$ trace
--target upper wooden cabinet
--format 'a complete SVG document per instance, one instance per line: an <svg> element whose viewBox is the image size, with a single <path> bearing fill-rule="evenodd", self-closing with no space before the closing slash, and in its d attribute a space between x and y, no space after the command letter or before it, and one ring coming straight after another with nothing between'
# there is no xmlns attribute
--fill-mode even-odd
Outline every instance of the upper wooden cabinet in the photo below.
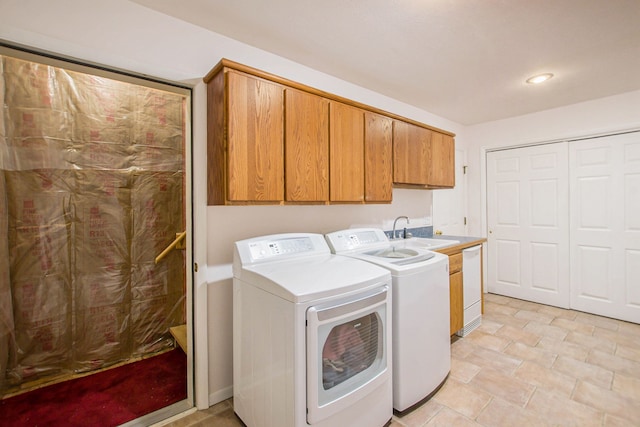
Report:
<svg viewBox="0 0 640 427"><path fill-rule="evenodd" d="M443 134L438 132L432 132L431 145L431 166L429 170L428 186L432 187L453 188L455 185L455 145L453 136Z"/></svg>
<svg viewBox="0 0 640 427"><path fill-rule="evenodd" d="M388 202L392 202L393 158L392 143L393 139L392 126L392 119L375 113L365 112L364 117L365 128L364 132L365 166L365 202Z"/></svg>
<svg viewBox="0 0 640 427"><path fill-rule="evenodd" d="M330 186L330 201L351 202L388 203L392 201L392 119L338 102L330 102L330 169L331 173Z"/></svg>
<svg viewBox="0 0 640 427"><path fill-rule="evenodd" d="M431 160L430 149L431 137L432 131L409 123L395 120L393 124L393 159L394 165L393 180L394 184L407 184L428 185L428 166Z"/></svg>
<svg viewBox="0 0 640 427"><path fill-rule="evenodd" d="M207 152L208 176L208 204L385 203L391 203L393 185L427 188L453 187L453 135L429 126L223 59L205 78L208 96Z"/></svg>
<svg viewBox="0 0 640 427"><path fill-rule="evenodd" d="M209 172L208 177L208 204L221 204L237 202L270 203L282 201L284 196L284 88L277 84L230 70L225 70L208 83L208 108L209 112L208 135Z"/></svg>
<svg viewBox="0 0 640 427"><path fill-rule="evenodd" d="M285 93L285 175L286 179L285 200L292 202L316 202L329 200L329 101L321 97L298 90L286 88Z"/></svg>
<svg viewBox="0 0 640 427"><path fill-rule="evenodd" d="M393 124L393 157L394 161L393 182L402 186L429 188L452 188L455 183L454 154L454 140L452 136L448 135L406 122L395 120Z"/></svg>
<svg viewBox="0 0 640 427"><path fill-rule="evenodd" d="M330 107L330 200L337 202L364 202L364 112L357 108L338 102L331 101Z"/></svg>

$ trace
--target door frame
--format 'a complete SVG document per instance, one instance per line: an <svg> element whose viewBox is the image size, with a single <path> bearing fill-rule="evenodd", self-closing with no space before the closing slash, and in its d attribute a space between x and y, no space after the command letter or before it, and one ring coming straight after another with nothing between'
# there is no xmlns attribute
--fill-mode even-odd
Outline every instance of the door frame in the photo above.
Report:
<svg viewBox="0 0 640 427"><path fill-rule="evenodd" d="M185 110L186 119L184 132L184 208L186 236L185 267L187 342L190 353L187 354L187 398L136 419L123 425L138 425L142 421L149 423L161 422L179 414L209 408L208 383L208 358L206 334L206 314L207 310L206 287L202 290L194 286L197 274L193 267L200 258L201 265L206 266L206 179L203 200L196 192L199 186L194 185L194 171L201 168L194 167L195 159L204 161L206 170L206 144L199 144L204 146L204 155L193 147L196 137L206 140L206 115L205 119L205 132L203 136L194 131L196 119L194 113L197 94L197 83L202 81L180 82L166 80L111 66L36 48L4 42L0 39L0 55L6 55L21 59L134 84L143 84L151 88L174 92L186 97ZM194 350L194 333L198 329L203 337L203 345ZM204 239L196 248L193 237L193 229L197 226ZM198 283L204 282L206 268L202 268L202 272L198 277ZM206 90L203 101L206 107ZM198 301L198 308L193 302ZM198 296L194 295L199 289Z"/></svg>
<svg viewBox="0 0 640 427"><path fill-rule="evenodd" d="M467 166L467 149L455 148L455 160L454 164L456 175L455 189L442 189L433 191L432 214L432 221L434 232L441 231L446 235L466 235L468 231L468 224L461 224L464 230L460 233L456 232L452 233L449 225L444 226L437 222L437 219L442 217L437 214L436 206L440 205L437 200L444 191L460 191L461 195L459 196L462 201L461 211L456 213L460 214L461 220L468 217L468 194L467 189L468 185L467 176L465 169Z"/></svg>

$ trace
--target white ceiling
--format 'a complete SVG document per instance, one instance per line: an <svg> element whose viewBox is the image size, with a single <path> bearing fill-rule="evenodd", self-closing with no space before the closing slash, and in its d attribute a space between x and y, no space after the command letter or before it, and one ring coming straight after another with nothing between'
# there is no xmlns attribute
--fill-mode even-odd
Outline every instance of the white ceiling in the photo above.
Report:
<svg viewBox="0 0 640 427"><path fill-rule="evenodd" d="M278 0L133 0L140 4L369 89L459 123L469 125L510 117L640 89L640 0ZM556 76L542 86L526 85L524 79L542 72L551 72Z"/></svg>

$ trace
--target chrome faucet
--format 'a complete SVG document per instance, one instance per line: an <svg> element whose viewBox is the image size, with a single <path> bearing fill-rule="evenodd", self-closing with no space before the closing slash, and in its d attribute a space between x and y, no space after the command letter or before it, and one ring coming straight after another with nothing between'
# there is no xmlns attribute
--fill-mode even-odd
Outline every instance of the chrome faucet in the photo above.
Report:
<svg viewBox="0 0 640 427"><path fill-rule="evenodd" d="M397 238L396 233L396 225L398 220L401 219L405 219L408 226L409 222L409 218L406 216L398 216L394 221L392 235L392 239L396 239ZM406 239L406 234L405 237Z"/></svg>

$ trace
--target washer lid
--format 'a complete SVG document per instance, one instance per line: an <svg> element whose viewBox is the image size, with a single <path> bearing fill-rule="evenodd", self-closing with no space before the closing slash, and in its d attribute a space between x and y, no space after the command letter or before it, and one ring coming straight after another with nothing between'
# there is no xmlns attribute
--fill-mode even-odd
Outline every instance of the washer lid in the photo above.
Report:
<svg viewBox="0 0 640 427"><path fill-rule="evenodd" d="M389 240L386 235L381 229L373 228L358 228L342 230L327 234L325 237L333 253L349 256L376 264L390 270L394 275L412 273L427 268L447 257L417 246L407 246L405 241Z"/></svg>
<svg viewBox="0 0 640 427"><path fill-rule="evenodd" d="M365 253L351 253L343 255L369 262L380 266L390 271L393 276L409 275L436 268L440 268L441 263L448 265L448 256L440 253L423 250L418 250L419 254L415 256L407 258L400 258L394 259L373 255L369 255Z"/></svg>
<svg viewBox="0 0 640 427"><path fill-rule="evenodd" d="M234 269L234 278L253 285L268 292L295 303L300 303L348 293L376 284L392 282L389 271L370 263L353 258L333 255L325 255L293 259L277 262L271 262L244 266L238 269Z"/></svg>
<svg viewBox="0 0 640 427"><path fill-rule="evenodd" d="M391 247L364 252L361 254L384 259L387 262L396 265L406 265L421 262L436 257L434 252L391 246Z"/></svg>

